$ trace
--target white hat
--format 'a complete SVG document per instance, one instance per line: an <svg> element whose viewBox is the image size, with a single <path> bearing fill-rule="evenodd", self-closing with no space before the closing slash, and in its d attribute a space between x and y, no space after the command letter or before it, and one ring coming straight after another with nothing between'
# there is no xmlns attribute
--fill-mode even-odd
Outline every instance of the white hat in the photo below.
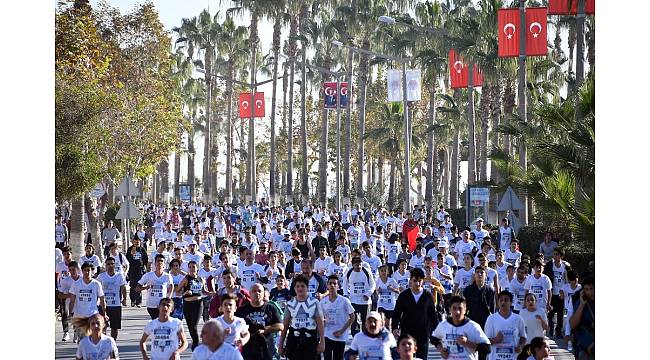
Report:
<svg viewBox="0 0 650 360"><path fill-rule="evenodd" d="M370 311L367 316L366 319L374 318L378 321L382 321L382 318L380 313L376 311Z"/></svg>
<svg viewBox="0 0 650 360"><path fill-rule="evenodd" d="M483 222L484 222L483 218L480 217L476 219L475 222L480 222L478 221Z"/></svg>
<svg viewBox="0 0 650 360"><path fill-rule="evenodd" d="M439 248L449 248L449 243L448 245L447 241L440 241L438 245Z"/></svg>

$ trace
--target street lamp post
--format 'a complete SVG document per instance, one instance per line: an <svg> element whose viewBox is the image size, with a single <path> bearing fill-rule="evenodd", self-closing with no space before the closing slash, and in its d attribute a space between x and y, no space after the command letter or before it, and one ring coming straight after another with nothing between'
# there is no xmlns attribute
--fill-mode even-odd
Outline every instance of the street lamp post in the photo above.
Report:
<svg viewBox="0 0 650 360"><path fill-rule="evenodd" d="M342 72L334 72L325 68L318 66L296 61L284 55L280 55L286 60L293 63L296 63L301 66L310 68L319 72L327 74L336 78L337 86L337 145L336 168L336 208L340 209L341 205L340 176L341 169L340 168L341 159L340 148L341 122L340 91L341 85L340 78L346 74ZM325 178L321 180L323 189L318 196L321 196L320 202L324 204L327 198L327 168L325 165L324 173ZM321 146L327 146L327 134L325 133L322 142L323 142ZM323 171L323 168L318 170ZM323 194L325 199L322 198Z"/></svg>
<svg viewBox="0 0 650 360"><path fill-rule="evenodd" d="M406 89L406 63L410 60L408 59L377 53L367 50L346 45L339 41L333 41L332 43L337 46L346 48L352 51L363 54L386 59L402 63L402 92L403 101L404 139L405 148L404 181L404 204L403 202L404 211L409 212L411 211L410 193L410 174L411 170L410 161L410 142L411 144L410 122L408 110L408 105ZM363 159L359 159L359 161L363 161Z"/></svg>
<svg viewBox="0 0 650 360"><path fill-rule="evenodd" d="M379 21L390 25L399 25L404 26L416 31L427 32L436 35L443 36L449 34L445 29L426 27L410 24L405 22L399 21L392 17L383 15L378 18ZM431 132L429 142L430 147L429 152L435 154L433 151L433 132ZM408 166L409 174L410 172L410 152L405 152L405 162L409 163ZM430 174L426 177L431 177L432 171L431 171L433 164L431 163L427 163L427 173ZM409 181L408 186L404 189L408 192L405 194L410 194L410 176L407 178L406 173L405 176L405 181ZM406 130L409 143L408 142L408 147L410 147L411 131L409 123L409 128ZM427 194L431 198L429 191L432 191L432 186L427 190ZM406 94L406 85L403 83L403 90ZM405 65L404 63L403 74L403 78L405 78ZM431 179L427 179L428 183L432 184ZM409 198L409 209L410 211L410 196ZM406 100L404 107L406 110ZM431 203L428 203L429 207L431 207ZM407 204L405 201L405 208ZM407 168L405 166L405 172ZM429 125L434 125L433 123Z"/></svg>

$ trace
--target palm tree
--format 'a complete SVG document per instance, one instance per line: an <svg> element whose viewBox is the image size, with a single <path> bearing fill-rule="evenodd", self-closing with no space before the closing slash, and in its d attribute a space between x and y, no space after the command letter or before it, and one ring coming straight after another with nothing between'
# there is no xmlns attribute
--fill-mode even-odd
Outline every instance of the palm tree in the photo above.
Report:
<svg viewBox="0 0 650 360"><path fill-rule="evenodd" d="M210 166L211 152L211 121L212 111L211 107L212 103L212 65L215 55L215 49L220 30L220 26L218 22L219 13L215 14L214 18L206 9L197 17L189 19L183 17L181 26L173 28L173 31L177 32L179 36L176 43L187 42L187 53L190 58L194 58L194 50L198 50L197 53L203 51L203 60L196 63L199 67L203 67L205 71L204 75L206 90L206 121L204 155L203 166L203 174L204 200L209 201L212 197L210 186L210 180L211 171Z"/></svg>
<svg viewBox="0 0 650 360"><path fill-rule="evenodd" d="M459 208L459 173L460 151L460 137L461 123L460 119L461 113L458 104L460 100L460 89L455 89L453 97L446 94L439 94L439 97L445 101L445 106L438 107L437 110L441 113L452 119L455 124L454 128L451 161L451 177L449 193L450 201L449 206L454 209Z"/></svg>
<svg viewBox="0 0 650 360"><path fill-rule="evenodd" d="M247 29L243 26L236 26L231 16L226 16L226 18L221 26L221 30L218 45L218 50L221 55L225 57L226 67L226 88L225 95L227 99L226 122L226 177L225 202L231 202L233 193L232 184L233 175L232 172L233 165L232 160L234 155L233 148L233 132L232 134L233 120L232 108L233 100L233 80L235 80L236 70L242 65L245 55L249 54L248 46L246 43Z"/></svg>
<svg viewBox="0 0 650 360"><path fill-rule="evenodd" d="M300 129L302 161L301 182L300 191L301 189L301 202L308 202L309 197L308 180L309 176L308 167L307 139L306 112L306 90L307 84L306 61L308 42L304 34L309 14L309 7L306 1L303 1L300 6L298 21L298 25L300 33L299 39L301 39L302 60L301 71L301 122Z"/></svg>

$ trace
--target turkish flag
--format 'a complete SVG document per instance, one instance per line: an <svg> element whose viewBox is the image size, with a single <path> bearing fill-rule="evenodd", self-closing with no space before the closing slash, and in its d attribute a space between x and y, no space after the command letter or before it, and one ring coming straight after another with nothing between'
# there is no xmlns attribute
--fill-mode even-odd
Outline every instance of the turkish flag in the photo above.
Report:
<svg viewBox="0 0 650 360"><path fill-rule="evenodd" d="M420 230L415 220L406 220L403 225L402 230L403 236L407 239L409 246L409 251L414 251L416 247L416 242L417 236Z"/></svg>
<svg viewBox="0 0 650 360"><path fill-rule="evenodd" d="M504 8L502 9L498 9L498 57L515 57L519 55L519 37L521 32L519 29L520 23L519 8Z"/></svg>
<svg viewBox="0 0 650 360"><path fill-rule="evenodd" d="M245 93L240 93L239 98L239 114L240 118L251 118L251 107L255 108L254 113L254 117L265 117L265 111L264 92L256 92L254 98L254 104L251 100L250 92Z"/></svg>
<svg viewBox="0 0 650 360"><path fill-rule="evenodd" d="M323 85L324 91L323 89L324 95L324 108L328 109L331 108L336 108L337 102L337 82L324 82Z"/></svg>
<svg viewBox="0 0 650 360"><path fill-rule="evenodd" d="M265 104L264 93L262 92L256 92L254 96L255 101L254 108L254 117L258 118L265 117Z"/></svg>
<svg viewBox="0 0 650 360"><path fill-rule="evenodd" d="M547 7L537 7L535 8L526 8L525 14L526 18L526 56L544 56L548 54L547 41Z"/></svg>
<svg viewBox="0 0 650 360"><path fill-rule="evenodd" d="M461 88L467 87L468 81L467 76L467 72L463 70L465 69L465 65L462 58L458 55L454 49L450 49L449 54L449 64L451 87L452 89Z"/></svg>
<svg viewBox="0 0 650 360"><path fill-rule="evenodd" d="M483 84L483 73L482 71L477 64L474 64L473 69L473 87L481 87Z"/></svg>
<svg viewBox="0 0 650 360"><path fill-rule="evenodd" d="M553 0L549 0L548 5L548 15L577 15L577 8L578 0ZM585 14L595 14L595 0L585 0ZM569 10L569 2L571 1L571 7Z"/></svg>
<svg viewBox="0 0 650 360"><path fill-rule="evenodd" d="M342 108L346 108L348 105L348 83L346 82L340 82L339 107Z"/></svg>

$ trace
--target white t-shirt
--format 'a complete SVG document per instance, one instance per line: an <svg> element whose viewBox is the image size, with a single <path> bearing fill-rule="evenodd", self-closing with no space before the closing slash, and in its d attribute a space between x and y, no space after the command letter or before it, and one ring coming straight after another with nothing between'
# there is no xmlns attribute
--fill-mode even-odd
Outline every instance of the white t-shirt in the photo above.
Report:
<svg viewBox="0 0 650 360"><path fill-rule="evenodd" d="M326 276L335 275L339 278L339 284L343 284L343 277L345 273L349 270L347 264L343 263L342 261L340 265L338 265L334 262L330 263L326 271Z"/></svg>
<svg viewBox="0 0 650 360"><path fill-rule="evenodd" d="M401 247L399 242L391 243L387 241L385 241L385 246L387 254L386 259L386 263L389 264L396 264L398 256L402 251Z"/></svg>
<svg viewBox="0 0 650 360"><path fill-rule="evenodd" d="M380 308L391 311L394 310L396 301L396 293L388 287L398 288L399 286L395 280L395 279L389 277L386 282L382 281L381 278L377 278L376 283L376 288L378 295L377 307Z"/></svg>
<svg viewBox="0 0 650 360"><path fill-rule="evenodd" d="M214 354L206 345L202 344L200 344L192 351L192 355L191 360L207 360ZM223 343L227 346L228 344Z"/></svg>
<svg viewBox="0 0 650 360"><path fill-rule="evenodd" d="M290 327L297 329L317 330L316 319L318 317L322 317L323 312L319 301L312 298L308 298L304 301L300 301L295 297L286 303L285 312L284 311L285 318L290 317Z"/></svg>
<svg viewBox="0 0 650 360"><path fill-rule="evenodd" d="M341 261L345 263L348 263L350 259L351 248L347 245L338 245L335 250L335 251L339 251L342 255Z"/></svg>
<svg viewBox="0 0 650 360"><path fill-rule="evenodd" d="M227 343L223 343L213 354L208 360L243 360L241 353L236 348L231 345Z"/></svg>
<svg viewBox="0 0 650 360"><path fill-rule="evenodd" d="M329 266L333 261L332 257L326 255L325 259L321 259L319 256L314 262L314 271L320 274L321 274L321 270L322 270L326 271Z"/></svg>
<svg viewBox="0 0 650 360"><path fill-rule="evenodd" d="M85 255L81 256L78 262L80 266L86 263L89 263L93 265L95 269L95 273L96 272L98 267L101 267L101 262L98 256L94 254L89 257Z"/></svg>
<svg viewBox="0 0 650 360"><path fill-rule="evenodd" d="M106 305L108 307L121 307L121 303L120 298L121 294L120 290L121 286L126 285L126 279L123 273L116 272L113 276L109 276L107 272L102 272L97 278L101 285L104 293Z"/></svg>
<svg viewBox="0 0 650 360"><path fill-rule="evenodd" d="M115 340L111 337L100 333L100 338L97 344L93 343L90 336L84 337L79 343L76 354L76 358L80 358L84 360L96 360L119 359L119 355Z"/></svg>
<svg viewBox="0 0 650 360"><path fill-rule="evenodd" d="M559 267L556 267L554 261L551 266L552 266L553 275L552 282L552 295L559 295L560 288L566 284L566 274L567 270L564 262L561 262Z"/></svg>
<svg viewBox="0 0 650 360"><path fill-rule="evenodd" d="M535 294L537 299L537 307L545 311L547 304L550 300L547 295L548 295L547 291L552 289L552 284L550 278L544 274L541 274L540 278L537 278L533 275L528 276L524 288L529 292Z"/></svg>
<svg viewBox="0 0 650 360"><path fill-rule="evenodd" d="M520 264L520 260L522 256L522 253L518 251L513 252L509 249L505 249L505 257L504 261L511 264L517 268L518 268Z"/></svg>
<svg viewBox="0 0 650 360"><path fill-rule="evenodd" d="M74 282L71 287L69 292L75 295L75 300L74 311L75 317L89 317L98 313L98 298L104 296L103 290L100 282L92 278L88 284L82 278L81 281Z"/></svg>
<svg viewBox="0 0 650 360"><path fill-rule="evenodd" d="M468 242L467 243L461 240L459 240L456 244L455 248L454 249L457 255L457 260L459 263L463 263L463 258L465 254L471 254L474 247L477 247L476 243L472 240L468 240Z"/></svg>
<svg viewBox="0 0 650 360"><path fill-rule="evenodd" d="M178 333L183 331L182 321L173 317L169 317L167 321L161 322L157 318L148 322L143 332L151 338L150 345L150 358L153 360L168 360L173 352L179 348L179 338Z"/></svg>
<svg viewBox="0 0 650 360"><path fill-rule="evenodd" d="M525 327L527 341L526 341L527 345L534 337L544 337L544 331L542 327L541 322L536 318L536 314L542 317L546 322L546 312L541 308L537 304L537 309L533 312L531 312L525 308L521 309L519 315L523 320Z"/></svg>
<svg viewBox="0 0 650 360"><path fill-rule="evenodd" d="M398 285L402 290L408 288L409 286L410 273L409 271L405 271L403 276L399 271L395 271L392 276L392 278L396 281Z"/></svg>
<svg viewBox="0 0 650 360"><path fill-rule="evenodd" d="M424 267L424 260L425 256L420 254L417 254L421 256L412 256L410 260L409 261L409 267L413 269L414 268L418 268L423 269Z"/></svg>
<svg viewBox="0 0 650 360"><path fill-rule="evenodd" d="M358 246L360 243L360 238L361 234L363 231L361 227L359 226L350 226L347 231L347 232L349 236L349 240L351 245L357 244Z"/></svg>
<svg viewBox="0 0 650 360"><path fill-rule="evenodd" d="M238 317L234 315L234 321L230 324L226 322L223 315L222 315L215 319L220 322L223 327L224 331L224 342L234 346L235 345L235 341L241 339L241 333L248 331L248 326L243 318ZM230 333L226 335L225 331L230 328Z"/></svg>
<svg viewBox="0 0 650 360"><path fill-rule="evenodd" d="M578 283L575 289L571 288L570 282L566 284L564 284L560 290L564 293L564 302L565 314L568 315L573 313L573 308L572 297L575 293L580 291L582 289L582 285Z"/></svg>
<svg viewBox="0 0 650 360"><path fill-rule="evenodd" d="M358 333L354 336L350 345L350 349L358 352L359 360L376 360L391 359L391 348L396 346L396 341L392 334L384 329L382 329L382 334L375 338L370 338L362 332Z"/></svg>
<svg viewBox="0 0 650 360"><path fill-rule="evenodd" d="M64 225L62 224L55 224L55 241L58 243L63 243L65 240L66 233L66 229Z"/></svg>
<svg viewBox="0 0 650 360"><path fill-rule="evenodd" d="M509 227L506 228L502 226L499 226L500 240L499 245L500 245L499 249L509 249L510 247L510 243L512 239L512 232L513 228L509 226Z"/></svg>
<svg viewBox="0 0 650 360"><path fill-rule="evenodd" d="M526 337L524 321L519 315L511 312L509 316L505 319L498 311L487 318L485 326L485 333L488 338L496 337L499 332L503 335L503 342L491 345L491 351L489 355L489 360L515 360L517 356L515 349L518 346L520 337Z"/></svg>
<svg viewBox="0 0 650 360"><path fill-rule="evenodd" d="M514 310L520 311L525 305L525 286L526 280L523 282L519 282L515 276L510 282L509 286L509 290L513 295L514 298L513 301Z"/></svg>
<svg viewBox="0 0 650 360"><path fill-rule="evenodd" d="M241 281L241 286L247 290L250 291L253 285L258 282L259 277L264 277L265 273L264 269L260 264L254 263L248 266L245 262L238 270L238 276Z"/></svg>
<svg viewBox="0 0 650 360"><path fill-rule="evenodd" d="M325 337L334 341L346 341L350 334L350 327L348 327L340 337L336 337L332 334L336 331L340 330L349 319L349 315L355 312L349 300L343 296L337 295L337 296L333 303L329 298L329 296L322 299L320 303L324 316L325 325L324 329Z"/></svg>
<svg viewBox="0 0 650 360"><path fill-rule="evenodd" d="M432 335L437 338L440 339L444 348L448 349L449 355L448 359L455 360L478 360L478 353L475 351L470 351L468 347L457 345L457 338L464 335L470 341L476 344L484 343L491 344L488 338L477 323L471 320L470 320L459 326L454 325L445 320L437 326Z"/></svg>
<svg viewBox="0 0 650 360"><path fill-rule="evenodd" d="M442 269L437 266L434 269L434 277L439 280L441 284L445 290L445 294L451 293L453 289L453 281L442 276L441 273L451 276L453 280L453 269L447 264L443 264Z"/></svg>
<svg viewBox="0 0 650 360"><path fill-rule="evenodd" d="M171 285L173 288L173 278L169 273L163 272L161 276L157 276L154 271L152 271L143 275L143 276L138 282L141 286L148 285L150 286L147 292L147 308L157 308L159 304L161 299L168 296L168 287Z"/></svg>
<svg viewBox="0 0 650 360"><path fill-rule="evenodd" d="M454 281L455 286L457 284L461 292L469 285L472 283L474 271L474 267L469 270L464 269L466 268L461 268L457 269Z"/></svg>

